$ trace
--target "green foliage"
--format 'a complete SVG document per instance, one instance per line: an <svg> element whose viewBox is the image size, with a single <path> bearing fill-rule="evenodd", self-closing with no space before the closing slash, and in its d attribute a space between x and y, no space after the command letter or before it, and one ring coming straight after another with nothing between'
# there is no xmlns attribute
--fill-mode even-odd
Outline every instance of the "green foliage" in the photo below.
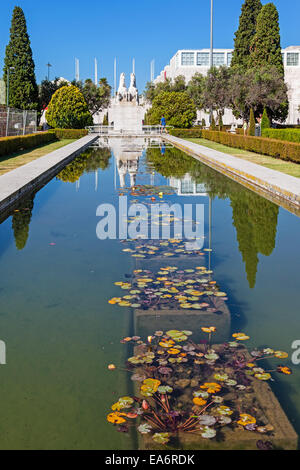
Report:
<svg viewBox="0 0 300 470"><path fill-rule="evenodd" d="M215 131L216 129L216 124L215 119L213 114L212 116L210 128L210 130Z"/></svg>
<svg viewBox="0 0 300 470"><path fill-rule="evenodd" d="M277 68L273 66L266 66L261 68L253 68L244 73L241 69L235 69L232 74L229 87L230 89L231 105L234 115L243 119L249 122L250 109L253 108L254 113L257 117L263 113L264 108L267 108L269 117L278 121L285 121L288 114L288 107L287 86Z"/></svg>
<svg viewBox="0 0 300 470"><path fill-rule="evenodd" d="M247 135L254 136L255 136L256 124L256 123L253 110L251 107L250 114L250 119L249 134Z"/></svg>
<svg viewBox="0 0 300 470"><path fill-rule="evenodd" d="M147 82L144 94L146 100L152 103L155 98L161 93L166 92L181 92L186 91L187 87L186 88L185 77L179 74L173 81L168 77L164 82L160 82L154 85L152 82Z"/></svg>
<svg viewBox="0 0 300 470"><path fill-rule="evenodd" d="M269 118L267 112L266 108L264 108L264 109L261 121L261 130L270 128L271 127Z"/></svg>
<svg viewBox="0 0 300 470"><path fill-rule="evenodd" d="M73 129L81 129L94 123L83 95L77 87L72 85L60 88L53 96L46 112L46 118L49 125L54 128Z"/></svg>
<svg viewBox="0 0 300 470"><path fill-rule="evenodd" d="M258 15L261 11L262 5L260 0L245 0L243 5L239 23L239 27L235 35L235 40L233 56L231 65L232 67L237 66L242 67L243 70L246 70L248 66L250 55L250 46L254 36L256 32L256 24Z"/></svg>
<svg viewBox="0 0 300 470"><path fill-rule="evenodd" d="M42 81L39 87L39 107L40 111L44 110L49 104L54 93L60 88L64 86L67 86L68 84L67 82L63 81L56 77L53 81L50 81L46 79Z"/></svg>
<svg viewBox="0 0 300 470"><path fill-rule="evenodd" d="M258 137L246 136L224 132L198 129L197 131L197 135L191 135L191 131L184 129L176 129L170 130L170 134L178 137L185 138L198 137L213 141L231 147L245 150L282 159L283 160L292 161L296 163L300 163L300 144L296 143Z"/></svg>
<svg viewBox="0 0 300 470"><path fill-rule="evenodd" d="M284 69L281 46L279 22L279 15L276 7L273 3L269 3L263 6L257 18L256 33L251 43L250 67L254 67L275 66L283 78L284 74Z"/></svg>
<svg viewBox="0 0 300 470"><path fill-rule="evenodd" d="M217 111L219 115L224 113L225 108L229 107L230 103L230 95L229 90L231 71L227 66L218 67L212 67L205 78L205 85L203 95L203 103L204 107L208 110L213 110Z"/></svg>
<svg viewBox="0 0 300 470"><path fill-rule="evenodd" d="M108 83L106 78L101 78L97 87L91 79L86 79L83 85L82 82L73 82L74 86L77 86L82 93L86 102L88 106L89 111L93 114L99 112L108 107L110 103L111 93L111 87Z"/></svg>
<svg viewBox="0 0 300 470"><path fill-rule="evenodd" d="M223 126L223 120L221 112L218 117L218 126L219 130L222 130Z"/></svg>
<svg viewBox="0 0 300 470"><path fill-rule="evenodd" d="M197 108L197 109L201 110L205 107L204 102L204 93L206 81L206 79L202 74L198 73L196 73L192 78L188 84L187 88L187 92L194 102Z"/></svg>
<svg viewBox="0 0 300 470"><path fill-rule="evenodd" d="M8 68L14 67L14 70L10 70L9 75L9 106L21 109L38 109L38 89L35 74L35 65L33 59L29 36L28 35L26 21L23 10L19 7L14 7L10 33L10 41L6 48L6 53L4 63L4 80L7 85Z"/></svg>
<svg viewBox="0 0 300 470"><path fill-rule="evenodd" d="M262 129L262 136L266 138L276 139L281 140L292 142L300 143L300 129L278 129L264 128L266 129Z"/></svg>
<svg viewBox="0 0 300 470"><path fill-rule="evenodd" d="M86 129L52 129L47 132L55 135L57 139L61 140L66 139L79 139L88 135L88 130Z"/></svg>
<svg viewBox="0 0 300 470"><path fill-rule="evenodd" d="M159 124L163 115L165 117L167 125L176 127L185 128L190 128L197 117L196 108L193 102L187 92L163 92L154 98L151 109L146 113L146 123L152 125Z"/></svg>
<svg viewBox="0 0 300 470"><path fill-rule="evenodd" d="M57 139L55 134L46 132L46 133L29 134L24 136L8 137L0 138L0 157L6 156L15 153L25 150L30 149L56 141Z"/></svg>

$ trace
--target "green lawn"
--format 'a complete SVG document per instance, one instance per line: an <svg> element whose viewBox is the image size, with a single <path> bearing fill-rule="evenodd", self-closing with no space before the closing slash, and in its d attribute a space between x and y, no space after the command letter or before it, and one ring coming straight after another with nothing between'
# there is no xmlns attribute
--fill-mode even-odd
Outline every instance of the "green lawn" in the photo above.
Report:
<svg viewBox="0 0 300 470"><path fill-rule="evenodd" d="M17 153L4 157L0 158L0 176L12 170L28 163L36 159L54 151L70 143L74 142L75 139L64 139L62 140L45 145L40 146L30 151L25 151Z"/></svg>
<svg viewBox="0 0 300 470"><path fill-rule="evenodd" d="M190 139L184 139L190 141L227 154L238 157L245 160L258 164L271 169L276 170L289 175L300 178L300 164L293 163L267 156L235 148L230 147L204 139L198 138L194 138Z"/></svg>

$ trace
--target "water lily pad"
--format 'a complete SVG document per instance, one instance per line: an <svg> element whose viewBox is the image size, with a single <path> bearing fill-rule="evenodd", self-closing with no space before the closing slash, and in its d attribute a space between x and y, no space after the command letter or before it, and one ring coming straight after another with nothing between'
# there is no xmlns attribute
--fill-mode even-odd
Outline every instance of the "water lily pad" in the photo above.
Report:
<svg viewBox="0 0 300 470"><path fill-rule="evenodd" d="M202 429L201 436L204 438L211 439L215 437L216 436L216 432L215 429L211 428L207 426L204 426Z"/></svg>

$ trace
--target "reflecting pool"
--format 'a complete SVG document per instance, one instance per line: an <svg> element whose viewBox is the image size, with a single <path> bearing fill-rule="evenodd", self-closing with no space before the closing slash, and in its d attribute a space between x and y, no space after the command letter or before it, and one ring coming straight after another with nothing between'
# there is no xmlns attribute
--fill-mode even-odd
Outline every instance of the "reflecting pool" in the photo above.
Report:
<svg viewBox="0 0 300 470"><path fill-rule="evenodd" d="M196 343L206 338L200 327L216 326L215 343L231 341L233 332L243 332L250 337L247 348L273 348L290 354L284 364L293 370L293 375L274 374L269 383L298 434L300 430L300 365L292 364L293 342L300 339L299 316L299 279L300 251L298 247L300 236L299 218L169 145L147 139L120 139L102 140L75 159L40 191L24 200L0 225L0 339L5 342L7 364L2 366L0 449L136 449L139 445L136 431L118 433L106 420L112 405L121 396L133 395L135 386L124 365L133 352L132 343L120 344L123 338L139 336L145 339L157 330L192 330ZM170 204L198 204L204 207L204 244L198 249L188 247L183 240L175 242L176 232L167 240L101 240L95 235L99 217L95 214L99 205L108 204L118 208L120 197L127 196L128 205L142 202L149 208L158 202ZM177 268L171 282L177 284L177 292L156 291L165 288L163 280L155 286L140 280L134 271L148 272L148 278L155 275L162 278L167 267ZM177 298L186 287L186 280L195 286L183 301ZM108 301L130 295L134 297L123 300L126 305ZM139 293L129 295L126 284ZM108 364L118 365L114 371L108 370ZM203 276L198 277L196 268L202 268Z"/></svg>

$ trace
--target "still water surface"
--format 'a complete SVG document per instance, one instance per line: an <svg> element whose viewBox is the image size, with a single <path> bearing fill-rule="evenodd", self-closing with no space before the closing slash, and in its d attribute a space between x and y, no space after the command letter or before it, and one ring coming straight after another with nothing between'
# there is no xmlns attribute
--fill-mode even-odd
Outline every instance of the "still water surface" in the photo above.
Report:
<svg viewBox="0 0 300 470"><path fill-rule="evenodd" d="M0 337L7 345L7 365L1 366L0 435L0 449L134 449L137 445L135 436L118 433L105 420L114 399L131 392L132 385L125 371L108 372L107 365L111 363L123 365L128 353L126 346L119 342L123 337L141 333L136 328L132 309L108 304L107 300L120 294L115 282L121 280L135 268L131 255L121 251L123 247L119 240L99 240L96 236L96 210L99 204L110 203L117 207L119 194L131 185L156 185L176 188L174 194L163 197L167 202L205 204L205 247L214 250L206 255L218 284L228 295L227 305L231 313L231 332L243 331L250 336L250 345L274 347L292 354L291 343L300 338L299 313L300 220L293 215L177 150L152 143L145 149L146 141L115 141L87 151L75 160L34 196L24 201L0 226ZM276 376L272 387L296 430L300 434L300 367L288 363L293 369L292 377ZM142 334L154 332L144 328ZM181 267L181 260L176 260L176 266Z"/></svg>

